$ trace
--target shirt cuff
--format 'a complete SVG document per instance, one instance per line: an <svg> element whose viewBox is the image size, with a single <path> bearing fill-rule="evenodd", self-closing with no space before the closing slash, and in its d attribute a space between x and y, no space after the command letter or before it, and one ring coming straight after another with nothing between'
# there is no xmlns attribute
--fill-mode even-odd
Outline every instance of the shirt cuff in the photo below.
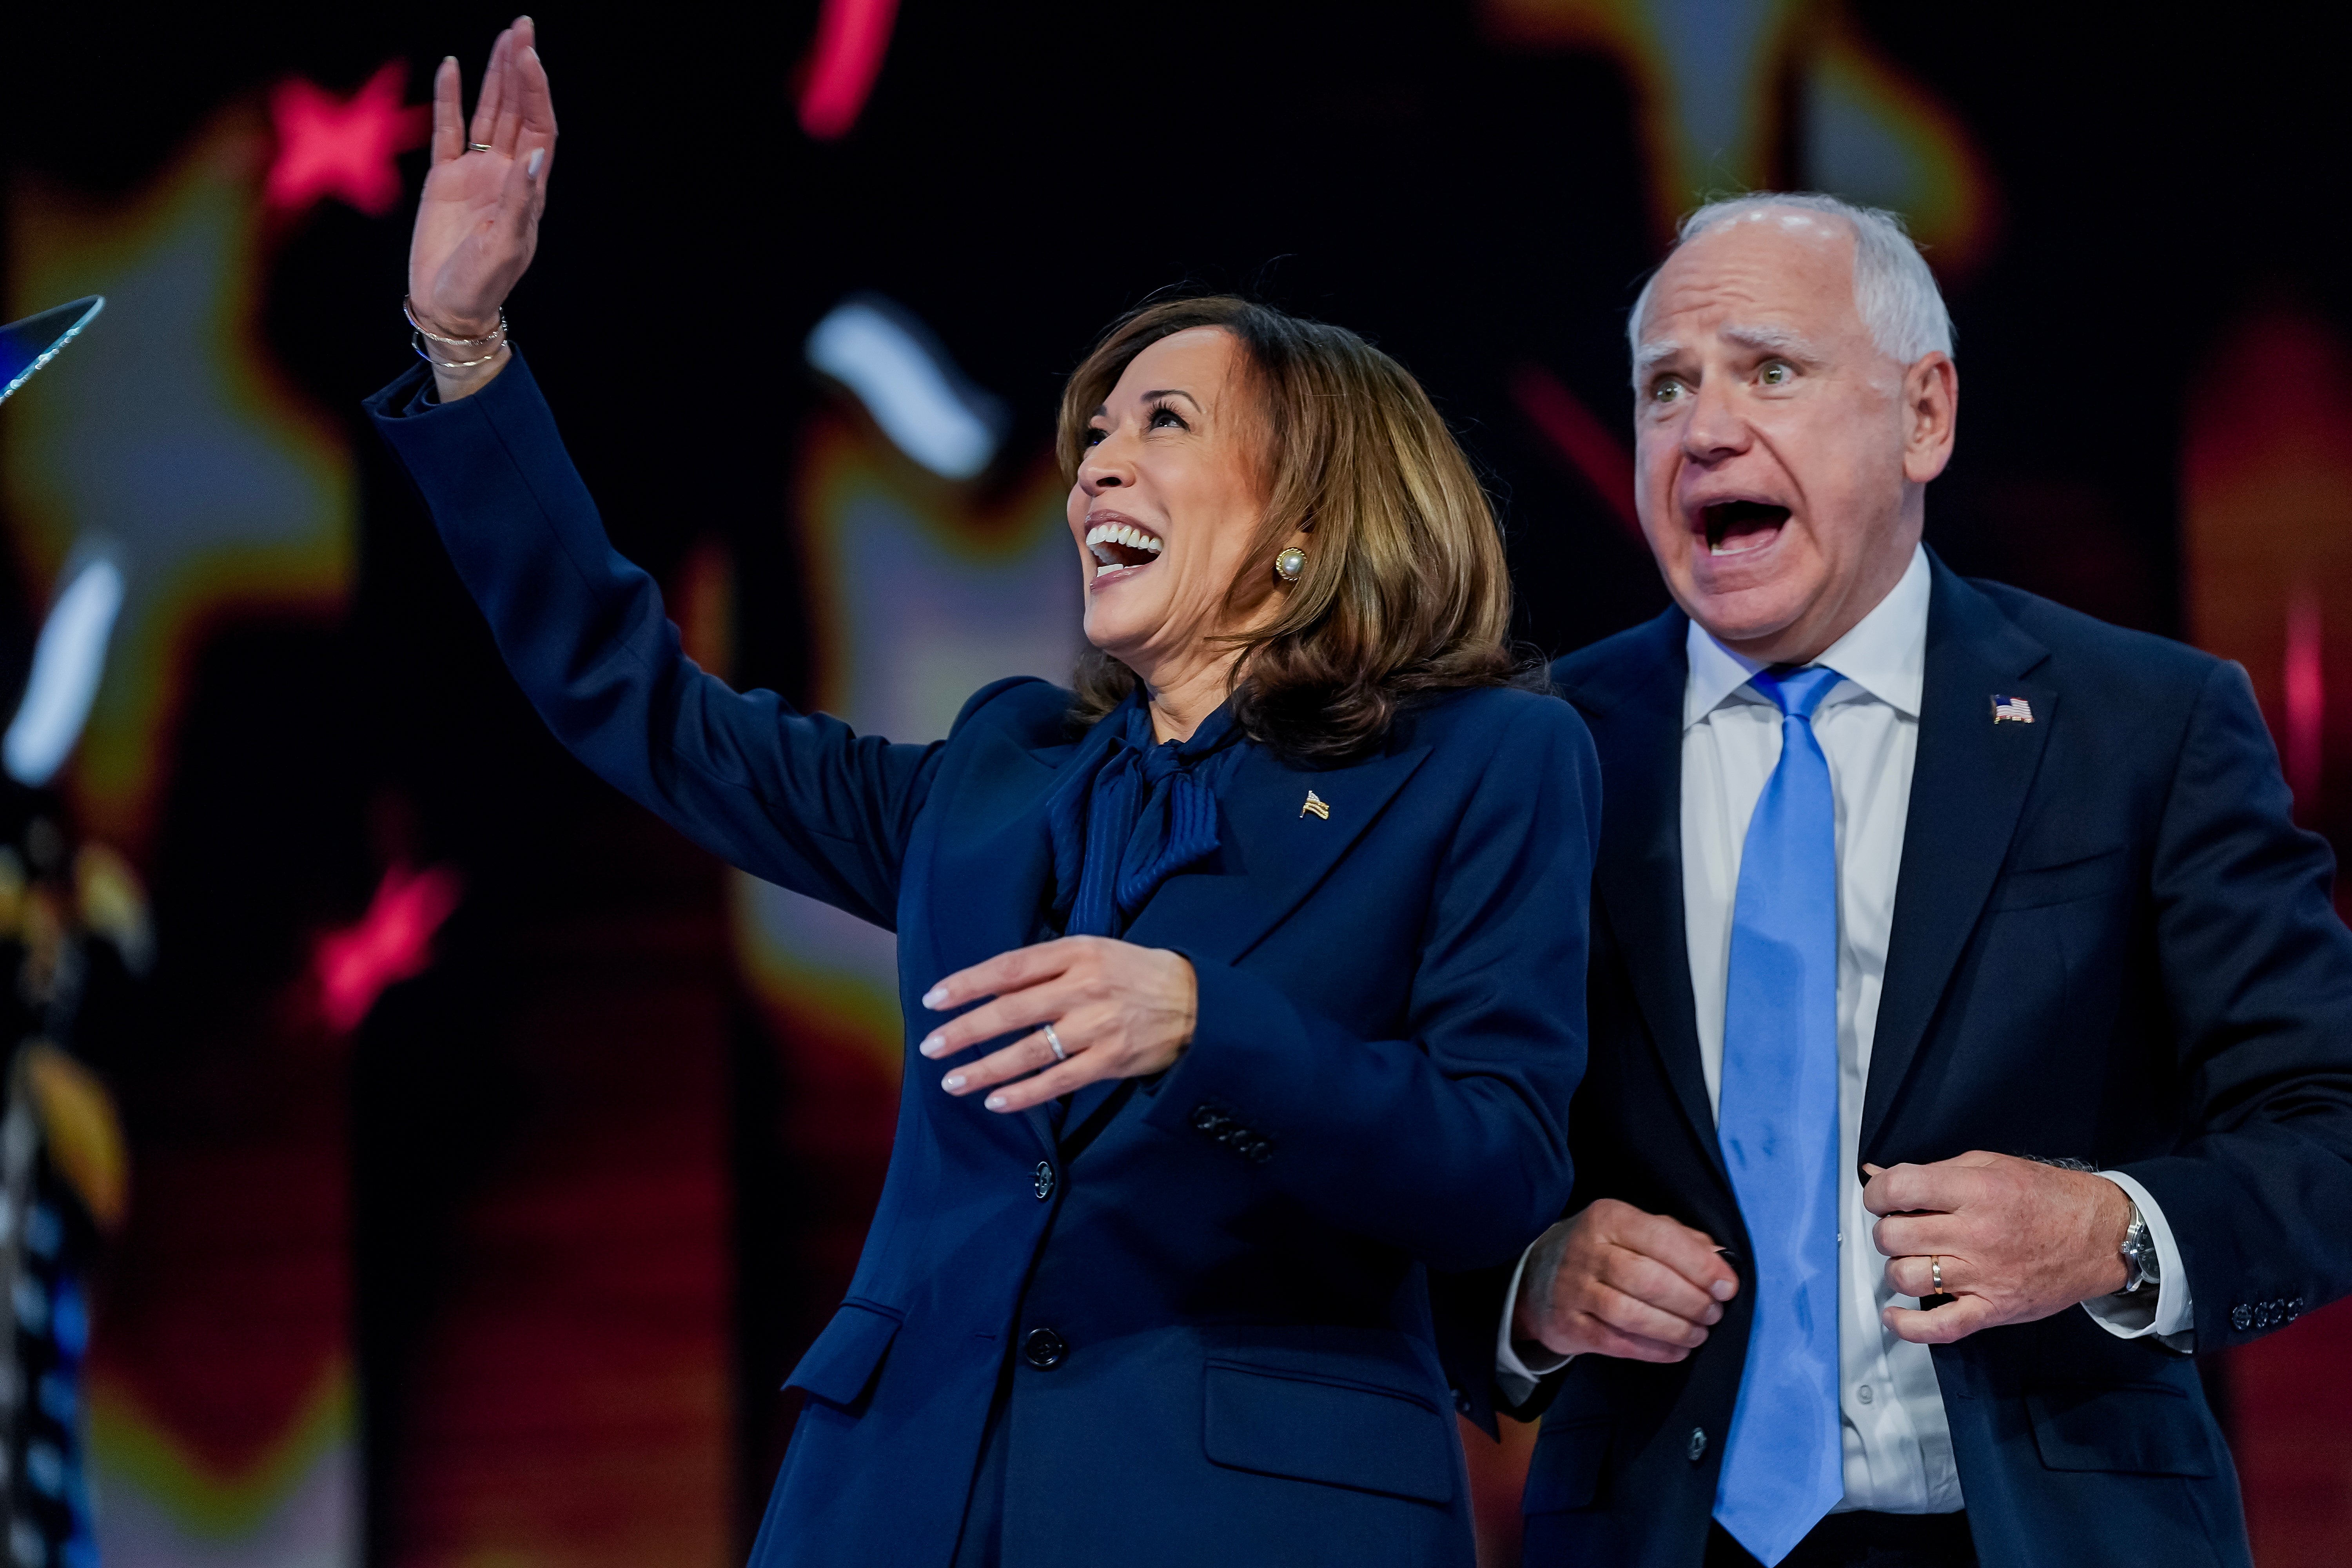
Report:
<svg viewBox="0 0 2352 1568"><path fill-rule="evenodd" d="M1567 1365L1571 1356L1557 1356L1539 1365L1532 1365L1521 1356L1515 1346L1512 1331L1517 1294L1527 1263L1543 1238L1539 1237L1523 1251L1505 1293L1496 1339L1496 1376L1498 1388L1510 1406L1525 1405L1541 1379Z"/></svg>
<svg viewBox="0 0 2352 1568"><path fill-rule="evenodd" d="M2185 1266L2174 1237L2159 1205L2147 1189L2130 1175L2113 1170L2096 1173L2122 1189L2137 1206L2153 1241L2158 1262L2158 1285L2152 1308L2145 1291L2092 1299L2083 1303L2084 1310L2112 1334L2126 1339L2154 1335L2168 1348L2186 1353L2193 1350L2193 1306Z"/></svg>

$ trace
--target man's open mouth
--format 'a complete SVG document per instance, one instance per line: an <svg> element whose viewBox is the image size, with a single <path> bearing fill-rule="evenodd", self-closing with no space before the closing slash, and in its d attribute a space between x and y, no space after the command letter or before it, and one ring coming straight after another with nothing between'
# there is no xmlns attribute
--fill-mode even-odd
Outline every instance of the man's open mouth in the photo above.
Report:
<svg viewBox="0 0 2352 1568"><path fill-rule="evenodd" d="M1108 521L1091 525L1085 537L1086 546L1097 561L1097 580L1150 563L1160 554L1164 545L1159 537L1130 522Z"/></svg>
<svg viewBox="0 0 2352 1568"><path fill-rule="evenodd" d="M1762 548L1770 542L1791 514L1788 507L1746 500L1734 500L1712 504L1702 509L1701 516L1710 553L1718 556L1738 554Z"/></svg>

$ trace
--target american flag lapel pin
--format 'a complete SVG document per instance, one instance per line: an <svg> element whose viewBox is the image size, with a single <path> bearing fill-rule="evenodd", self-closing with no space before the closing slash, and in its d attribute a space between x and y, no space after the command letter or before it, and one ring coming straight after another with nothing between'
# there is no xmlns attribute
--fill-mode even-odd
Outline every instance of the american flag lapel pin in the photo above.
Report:
<svg viewBox="0 0 2352 1568"><path fill-rule="evenodd" d="M1301 819L1311 814L1319 819L1328 820L1329 816L1329 809L1328 804L1321 800L1316 793L1310 789L1307 794L1300 814Z"/></svg>
<svg viewBox="0 0 2352 1568"><path fill-rule="evenodd" d="M1991 697L1993 721L1996 724L2004 721L2012 721L2027 724L2033 723L2033 715L2029 701L2022 698L1996 694Z"/></svg>

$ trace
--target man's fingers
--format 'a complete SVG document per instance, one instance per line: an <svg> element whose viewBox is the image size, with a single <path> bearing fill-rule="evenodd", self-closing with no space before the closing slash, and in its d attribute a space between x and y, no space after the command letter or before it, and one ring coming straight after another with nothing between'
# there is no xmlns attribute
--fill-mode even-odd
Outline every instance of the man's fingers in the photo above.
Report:
<svg viewBox="0 0 2352 1568"><path fill-rule="evenodd" d="M1604 1254L1599 1271L1601 1282L1688 1323L1704 1326L1720 1320L1722 1307L1712 1293L1660 1260L1620 1247Z"/></svg>
<svg viewBox="0 0 2352 1568"><path fill-rule="evenodd" d="M1737 1291L1738 1276L1717 1249L1714 1241L1704 1233L1664 1215L1629 1209L1630 1217L1621 1217L1603 1233L1620 1247L1659 1262L1715 1300L1727 1300Z"/></svg>
<svg viewBox="0 0 2352 1568"><path fill-rule="evenodd" d="M1963 1295L1953 1302L1933 1310L1916 1310L1889 1306L1881 1312L1883 1321L1898 1337L1911 1342L1931 1344L1953 1342L1998 1321L1997 1310L1987 1298Z"/></svg>
<svg viewBox="0 0 2352 1568"><path fill-rule="evenodd" d="M1602 1282L1595 1281L1588 1289L1589 1310L1598 1320L1622 1333L1680 1348L1694 1348L1709 1337L1707 1329Z"/></svg>
<svg viewBox="0 0 2352 1568"><path fill-rule="evenodd" d="M1873 1245L1884 1257L1895 1258L1937 1254L1950 1255L1971 1245L1963 1234L1964 1223L1950 1215L1933 1214L1898 1215L1878 1220L1872 1227Z"/></svg>
<svg viewBox="0 0 2352 1568"><path fill-rule="evenodd" d="M432 113L431 163L437 165L461 156L465 148L462 129L460 69L455 57L447 57L439 64L435 75Z"/></svg>
<svg viewBox="0 0 2352 1568"><path fill-rule="evenodd" d="M1949 1254L1894 1257L1887 1265L1885 1277L1896 1294L1916 1298L1933 1293L1958 1294L1983 1282L1983 1276L1969 1258ZM1938 1270L1942 1276L1940 1290L1936 1281Z"/></svg>
<svg viewBox="0 0 2352 1568"><path fill-rule="evenodd" d="M1626 1333L1596 1318L1586 1314L1580 1326L1581 1331L1571 1342L1573 1351L1657 1363L1671 1363L1684 1361L1691 1352L1688 1347ZM1571 1353L1570 1350L1554 1346L1555 1353Z"/></svg>

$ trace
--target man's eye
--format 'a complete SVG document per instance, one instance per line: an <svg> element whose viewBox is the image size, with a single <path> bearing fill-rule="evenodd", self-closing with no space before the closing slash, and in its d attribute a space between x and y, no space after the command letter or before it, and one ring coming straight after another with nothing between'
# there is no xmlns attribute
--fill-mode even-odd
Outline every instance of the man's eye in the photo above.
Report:
<svg viewBox="0 0 2352 1568"><path fill-rule="evenodd" d="M1654 384L1651 395L1653 404L1666 405L1677 400L1686 389L1678 378L1665 377Z"/></svg>
<svg viewBox="0 0 2352 1568"><path fill-rule="evenodd" d="M1787 384L1793 376L1793 368L1783 362L1774 361L1766 363L1761 371L1760 379L1765 385L1775 386Z"/></svg>

